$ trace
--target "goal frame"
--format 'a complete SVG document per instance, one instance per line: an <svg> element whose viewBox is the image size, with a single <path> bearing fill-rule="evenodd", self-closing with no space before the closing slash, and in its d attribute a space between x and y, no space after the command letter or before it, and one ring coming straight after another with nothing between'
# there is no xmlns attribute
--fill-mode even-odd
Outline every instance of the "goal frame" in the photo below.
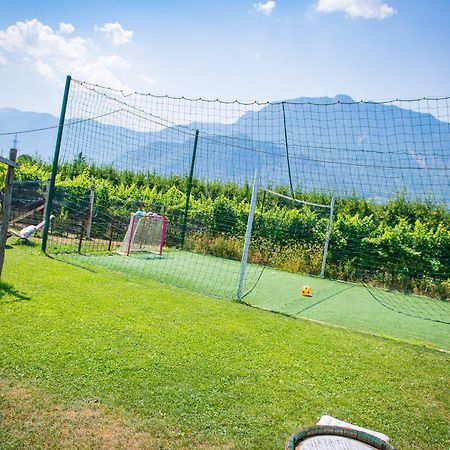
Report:
<svg viewBox="0 0 450 450"><path fill-rule="evenodd" d="M329 209L329 214L328 218L326 235L325 240L323 251L321 268L320 277L324 278L327 257L331 234L331 230L333 218L335 202L335 197L333 196L331 197L331 201L329 205L310 202L302 200L287 196L269 189L263 189L264 191L276 196L292 201L305 205L313 206L322 208Z"/></svg>
<svg viewBox="0 0 450 450"><path fill-rule="evenodd" d="M256 199L259 191L264 191L273 195L298 203L305 205L313 206L330 210L329 211L326 235L323 250L320 277L324 278L327 257L331 234L332 225L335 203L335 197L331 196L331 201L329 205L310 202L287 196L267 188L258 187L257 171L255 171L250 207L244 243L236 294L237 301L241 301L243 297L243 288L248 256L248 251L252 235L252 230L256 204Z"/></svg>
<svg viewBox="0 0 450 450"><path fill-rule="evenodd" d="M136 219L142 220L144 218L151 219L155 219L162 220L162 224L161 235L157 252L151 251L149 252L155 254L162 255L166 232L167 224L167 220L166 216L153 213L146 213L140 214L132 213L131 217L126 234L128 234L128 230L130 230L128 241L126 244L126 252L118 252L124 255L129 257L132 252L132 244L136 234L138 227L135 228Z"/></svg>

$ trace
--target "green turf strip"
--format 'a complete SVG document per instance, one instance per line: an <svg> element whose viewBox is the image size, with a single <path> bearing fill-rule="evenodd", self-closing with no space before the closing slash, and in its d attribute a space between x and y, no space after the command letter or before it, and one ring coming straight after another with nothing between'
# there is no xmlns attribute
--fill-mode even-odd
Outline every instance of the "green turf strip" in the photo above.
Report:
<svg viewBox="0 0 450 450"><path fill-rule="evenodd" d="M250 303L256 306L289 314L298 317L304 317L350 328L356 330L367 332L434 345L444 349L450 350L450 325L409 316L389 309L382 305L374 299L366 288L348 283L343 283L279 271L266 270L256 288L247 298ZM300 296L300 290L303 285L307 285L313 288L313 296L309 298ZM414 301L423 301L423 299L414 299Z"/></svg>
<svg viewBox="0 0 450 450"><path fill-rule="evenodd" d="M141 276L113 274L95 265L89 270L38 255L36 250L24 247L7 250L4 280L10 284L3 287L0 299L0 372L5 377L30 380L66 401L97 402L108 407L114 407L147 420L147 431L152 432L154 423L162 421L171 429L179 429L179 437L172 448L186 448L191 441L209 439L222 442L224 448L250 448L281 449L287 436L299 428L315 423L323 413L386 433L399 449L447 449L448 443L450 355L435 350L280 316L233 302L214 299L183 290L161 285Z"/></svg>

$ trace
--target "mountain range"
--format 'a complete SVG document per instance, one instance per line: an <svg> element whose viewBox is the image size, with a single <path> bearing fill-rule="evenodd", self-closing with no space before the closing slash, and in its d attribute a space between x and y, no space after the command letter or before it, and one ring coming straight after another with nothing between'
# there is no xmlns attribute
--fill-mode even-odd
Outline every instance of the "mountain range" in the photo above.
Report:
<svg viewBox="0 0 450 450"><path fill-rule="evenodd" d="M381 200L385 199L400 191L405 191L412 197L450 203L450 117L444 107L444 121L429 113L437 109L420 108L423 112L401 107L394 103L354 102L350 97L342 95L337 97L300 98L267 104L258 108L251 108L232 122L208 121L161 127L161 120L155 125L153 115L143 116L139 131L119 124L131 123L130 116L133 111L123 110L111 122L94 120L82 121L77 117L72 118L73 124L65 128L61 157L68 161L81 153L88 161L101 165L112 165L120 169L127 169L163 174L184 174L189 173L197 128L199 132L194 174L200 178L239 182L252 178L256 168L264 185L293 185L307 190L330 191L339 194L354 194ZM0 147L4 156L15 135L1 135L6 132L52 127L58 125L58 119L48 114L21 111L3 107L0 111ZM51 160L57 129L52 129L17 135L19 152L38 156L45 160Z"/></svg>

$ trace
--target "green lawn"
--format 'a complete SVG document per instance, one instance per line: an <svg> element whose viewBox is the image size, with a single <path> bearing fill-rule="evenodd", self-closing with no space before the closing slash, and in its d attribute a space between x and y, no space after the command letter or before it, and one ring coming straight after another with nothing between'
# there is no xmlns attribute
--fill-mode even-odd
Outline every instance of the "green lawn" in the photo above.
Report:
<svg viewBox="0 0 450 450"><path fill-rule="evenodd" d="M139 274L121 275L97 266L81 267L39 255L35 248L17 246L7 251L3 286L0 299L0 410L6 419L0 421L0 448L57 448L68 441L60 430L77 430L73 422L79 415L66 413L94 408L104 420L123 423L121 432L154 438L153 448L249 448L282 449L286 438L297 429L315 423L323 413L386 433L398 449L447 449L449 444L450 397L448 387L450 376L450 355L436 350L274 314L230 301L220 300L159 284ZM65 427L43 426L64 418ZM30 401L16 401L25 397Z"/></svg>

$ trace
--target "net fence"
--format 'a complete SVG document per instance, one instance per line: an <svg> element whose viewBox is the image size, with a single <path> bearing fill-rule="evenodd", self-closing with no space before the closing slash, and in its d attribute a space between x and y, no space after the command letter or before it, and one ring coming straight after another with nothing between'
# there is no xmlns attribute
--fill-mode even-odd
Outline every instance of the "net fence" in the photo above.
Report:
<svg viewBox="0 0 450 450"><path fill-rule="evenodd" d="M400 312L449 323L450 261L450 98L435 98L381 102L356 102L345 96L312 100L304 99L265 103L177 98L119 91L72 79L70 87L52 212L55 216L50 233L48 250L126 273L144 273L161 281L223 297L234 297L239 276L255 175L258 191L243 290L244 295L252 291L263 275L264 267L317 276L321 273L330 209L314 206L335 204L323 275L327 278L364 284L381 304ZM139 210L150 211L168 219L162 255L146 253L124 256L117 252L126 235L131 214Z"/></svg>

